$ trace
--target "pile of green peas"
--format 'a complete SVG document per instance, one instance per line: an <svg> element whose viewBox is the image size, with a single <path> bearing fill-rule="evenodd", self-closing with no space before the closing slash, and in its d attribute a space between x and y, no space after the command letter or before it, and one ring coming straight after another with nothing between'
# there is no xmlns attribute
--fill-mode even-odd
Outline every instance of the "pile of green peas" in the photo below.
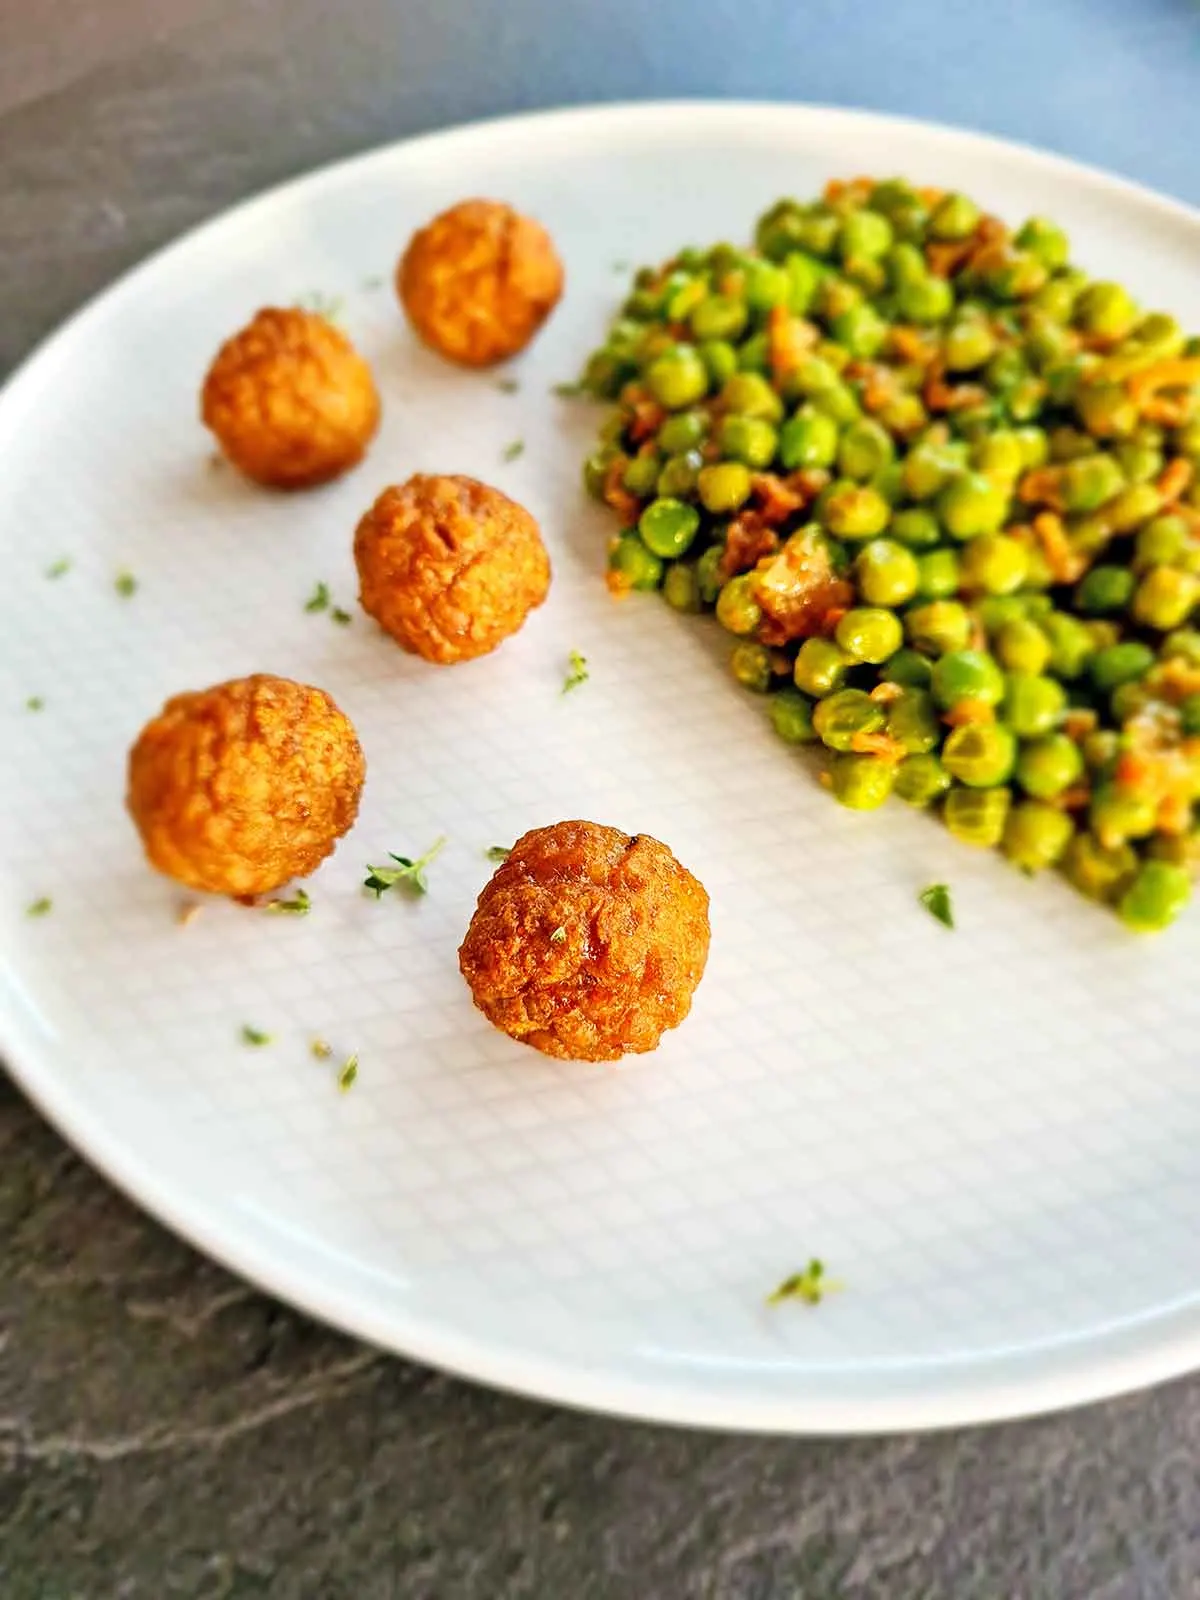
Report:
<svg viewBox="0 0 1200 1600"><path fill-rule="evenodd" d="M582 380L589 394L616 404L585 467L586 486L623 518L608 560L614 590L659 590L679 612L712 612L734 638L730 669L743 686L763 696L780 739L829 751L825 782L842 805L867 811L891 797L936 811L956 838L1000 850L1026 874L1055 866L1073 886L1141 931L1168 926L1189 897L1200 796L1200 631L1191 627L1200 596L1200 341L1186 338L1170 315L1143 312L1120 284L1092 280L1070 262L1066 234L1042 217L1011 233L963 194L921 190L902 180L854 180L809 203L782 199L758 220L753 247L687 248L659 268L643 268Z"/></svg>

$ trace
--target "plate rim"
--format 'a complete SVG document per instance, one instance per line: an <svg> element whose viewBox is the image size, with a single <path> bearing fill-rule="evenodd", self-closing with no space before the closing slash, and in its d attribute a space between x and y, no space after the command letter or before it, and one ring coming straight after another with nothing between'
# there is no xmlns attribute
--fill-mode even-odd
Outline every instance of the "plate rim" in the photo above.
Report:
<svg viewBox="0 0 1200 1600"><path fill-rule="evenodd" d="M657 1386L643 1377L567 1363L474 1336L394 1300L372 1302L365 1290L314 1279L303 1262L273 1257L268 1236L249 1223L240 1231L215 1222L203 1196L172 1180L109 1126L91 1101L64 1085L16 1006L0 1003L0 1063L41 1115L80 1155L131 1202L194 1248L260 1290L345 1333L393 1354L505 1392L585 1411L678 1426L785 1435L846 1436L948 1428L1040 1415L1113 1397L1183 1375L1200 1365L1200 1315L1193 1304L1158 1308L1128 1322L1006 1353L906 1361L882 1394L815 1393L811 1380L783 1405L776 1395L704 1388L703 1374L686 1385ZM517 138L550 124L647 123L647 128L698 117L736 122L822 117L877 130L924 134L1074 179L1098 193L1137 203L1200 232L1200 209L1131 179L1025 142L904 114L809 102L686 97L559 106L475 120L388 141L291 176L207 217L152 251L68 315L20 361L0 387L0 431L12 426L11 409L38 400L38 384L72 340L174 256L304 189L314 196L400 151L470 142L494 132ZM938 1370L937 1388L911 1387L912 1373L921 1366Z"/></svg>

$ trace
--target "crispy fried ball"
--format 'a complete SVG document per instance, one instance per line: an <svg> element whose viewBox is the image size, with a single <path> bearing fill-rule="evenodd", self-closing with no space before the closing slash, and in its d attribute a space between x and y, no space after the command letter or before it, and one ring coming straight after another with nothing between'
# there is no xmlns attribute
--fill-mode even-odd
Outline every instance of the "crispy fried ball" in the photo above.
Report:
<svg viewBox="0 0 1200 1600"><path fill-rule="evenodd" d="M514 355L530 342L561 297L565 274L550 237L540 224L502 203L477 199L462 202L442 213L413 236L397 268L396 287L405 311L421 340L448 359L473 367L488 366Z"/></svg>
<svg viewBox="0 0 1200 1600"><path fill-rule="evenodd" d="M527 511L499 491L469 477L416 474L401 486L387 489L358 523L354 545L363 608L405 649L435 663L448 664L484 655L521 627L529 611L544 601L550 582L550 564L536 521Z"/></svg>
<svg viewBox="0 0 1200 1600"><path fill-rule="evenodd" d="M230 461L252 480L279 489L297 489L317 485L341 475L361 460L380 420L380 403L369 366L345 336L324 317L298 308L260 310L249 325L223 344L206 376L202 394L202 417Z"/></svg>
<svg viewBox="0 0 1200 1600"><path fill-rule="evenodd" d="M477 1006L497 1028L549 1055L566 1059L607 1060L655 1049L664 1030L677 1026L689 1012L694 991L704 971L709 946L708 895L697 879L658 840L583 821L567 821L525 833L483 890L459 953L460 966Z"/></svg>
<svg viewBox="0 0 1200 1600"><path fill-rule="evenodd" d="M159 870L192 888L239 897L261 894L314 871L354 822L365 774L364 757L352 724L324 691L282 678L260 674L173 697L141 732L129 755L127 803L150 861Z"/></svg>

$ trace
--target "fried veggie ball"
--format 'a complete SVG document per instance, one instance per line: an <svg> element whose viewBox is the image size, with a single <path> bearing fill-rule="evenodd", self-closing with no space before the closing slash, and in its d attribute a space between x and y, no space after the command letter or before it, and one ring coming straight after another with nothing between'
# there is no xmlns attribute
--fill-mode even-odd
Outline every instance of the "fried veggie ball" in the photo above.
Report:
<svg viewBox="0 0 1200 1600"><path fill-rule="evenodd" d="M488 653L522 626L529 611L546 599L551 569L536 521L527 511L499 491L469 477L416 474L401 486L387 489L358 523L354 544L362 607L405 649L437 664L451 664Z"/></svg>
<svg viewBox="0 0 1200 1600"><path fill-rule="evenodd" d="M397 267L396 286L400 301L415 331L427 345L450 360L472 367L490 366L517 353L530 342L561 297L565 275L550 236L539 223L498 202L477 199L461 202L438 216L413 236Z"/></svg>
<svg viewBox="0 0 1200 1600"><path fill-rule="evenodd" d="M460 966L477 1006L498 1029L552 1057L583 1060L611 1060L656 1048L664 1031L678 1025L687 1015L706 963L710 936L707 891L659 840L584 821L566 821L525 833L483 890L459 953Z"/></svg>
<svg viewBox="0 0 1200 1600"><path fill-rule="evenodd" d="M208 372L202 391L202 419L217 439L223 453L246 476L268 487L300 490L338 477L360 461L379 424L380 403L370 368L345 335L323 316L294 307L261 309L251 322L222 346Z"/></svg>
<svg viewBox="0 0 1200 1600"><path fill-rule="evenodd" d="M351 723L325 691L278 677L259 674L173 697L139 734L129 757L127 803L152 866L191 888L238 897L260 895L313 872L355 821L365 774L364 756Z"/></svg>

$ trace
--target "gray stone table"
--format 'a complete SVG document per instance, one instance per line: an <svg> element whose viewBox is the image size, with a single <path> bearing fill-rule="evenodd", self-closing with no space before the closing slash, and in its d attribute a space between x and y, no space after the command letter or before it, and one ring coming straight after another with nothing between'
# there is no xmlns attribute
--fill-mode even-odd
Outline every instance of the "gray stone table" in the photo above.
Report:
<svg viewBox="0 0 1200 1600"><path fill-rule="evenodd" d="M375 1354L278 1306L194 1255L105 1186L0 1078L0 1600L274 1596L286 1600L506 1600L701 1600L916 1600L1177 1600L1200 1595L1200 1382L1195 1380L1063 1417L953 1435L833 1444L715 1437L589 1418L485 1392ZM1200 201L1200 10L1186 0L899 0L357 0L0 0L0 371L6 370L67 312L156 244L267 183L376 142L455 120L540 104L653 95L723 94L867 104L968 124L1071 152Z"/></svg>

